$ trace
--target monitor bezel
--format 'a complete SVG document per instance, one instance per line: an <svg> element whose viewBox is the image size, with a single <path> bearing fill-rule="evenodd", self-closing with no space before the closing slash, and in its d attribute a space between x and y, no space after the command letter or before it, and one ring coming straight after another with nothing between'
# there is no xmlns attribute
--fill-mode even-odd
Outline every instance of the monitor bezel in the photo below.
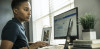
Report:
<svg viewBox="0 0 100 49"><path fill-rule="evenodd" d="M77 36L72 36L74 37L78 39L79 39L79 31L78 27L79 29L78 22L78 7L76 7L74 8L69 10L60 14L59 15L69 12L69 11L76 10L76 22L77 32ZM54 34L54 39L67 39L65 37L67 36L63 37L55 37L55 36ZM54 18L58 16L57 14L55 17L54 15ZM55 32L54 33L55 35Z"/></svg>

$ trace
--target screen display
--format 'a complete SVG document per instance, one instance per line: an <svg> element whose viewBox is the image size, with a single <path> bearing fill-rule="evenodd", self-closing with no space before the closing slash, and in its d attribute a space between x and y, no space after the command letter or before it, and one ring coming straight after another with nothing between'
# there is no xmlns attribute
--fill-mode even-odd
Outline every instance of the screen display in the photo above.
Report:
<svg viewBox="0 0 100 49"><path fill-rule="evenodd" d="M78 14L77 9L79 8L75 8L73 9L72 9L63 13L60 14L54 17L54 38L57 39L65 39L67 34L69 22L70 19L74 20L73 21L73 25L71 33L71 36L78 36L78 24L77 26L78 18Z"/></svg>

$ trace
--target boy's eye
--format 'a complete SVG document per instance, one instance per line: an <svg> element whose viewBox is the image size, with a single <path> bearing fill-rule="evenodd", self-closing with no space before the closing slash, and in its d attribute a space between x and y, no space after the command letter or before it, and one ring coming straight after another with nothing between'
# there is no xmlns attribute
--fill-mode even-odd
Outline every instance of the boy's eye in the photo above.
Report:
<svg viewBox="0 0 100 49"><path fill-rule="evenodd" d="M28 11L28 9L26 8L23 10Z"/></svg>

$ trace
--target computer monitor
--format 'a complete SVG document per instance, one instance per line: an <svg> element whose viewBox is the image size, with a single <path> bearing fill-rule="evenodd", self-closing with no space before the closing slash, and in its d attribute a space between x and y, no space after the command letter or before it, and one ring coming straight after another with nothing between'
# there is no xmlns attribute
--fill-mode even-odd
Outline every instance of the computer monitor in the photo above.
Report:
<svg viewBox="0 0 100 49"><path fill-rule="evenodd" d="M66 37L68 30L69 20L72 19L73 21L73 25L71 33L71 37L75 39L76 37L78 40L79 35L78 37L78 7L77 7L75 8L74 8L70 10L60 14L54 17L54 39L66 39Z"/></svg>

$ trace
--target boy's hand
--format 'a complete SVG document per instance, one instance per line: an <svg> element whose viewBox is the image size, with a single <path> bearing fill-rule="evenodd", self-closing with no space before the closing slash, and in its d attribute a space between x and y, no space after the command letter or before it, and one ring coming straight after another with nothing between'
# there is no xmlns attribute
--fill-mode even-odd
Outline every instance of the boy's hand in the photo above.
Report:
<svg viewBox="0 0 100 49"><path fill-rule="evenodd" d="M48 43L47 43L41 41L34 43L39 47L41 48L42 47L48 46Z"/></svg>
<svg viewBox="0 0 100 49"><path fill-rule="evenodd" d="M35 48L41 48L49 45L47 44L49 43L47 43L40 41L35 43L29 46L34 49Z"/></svg>

